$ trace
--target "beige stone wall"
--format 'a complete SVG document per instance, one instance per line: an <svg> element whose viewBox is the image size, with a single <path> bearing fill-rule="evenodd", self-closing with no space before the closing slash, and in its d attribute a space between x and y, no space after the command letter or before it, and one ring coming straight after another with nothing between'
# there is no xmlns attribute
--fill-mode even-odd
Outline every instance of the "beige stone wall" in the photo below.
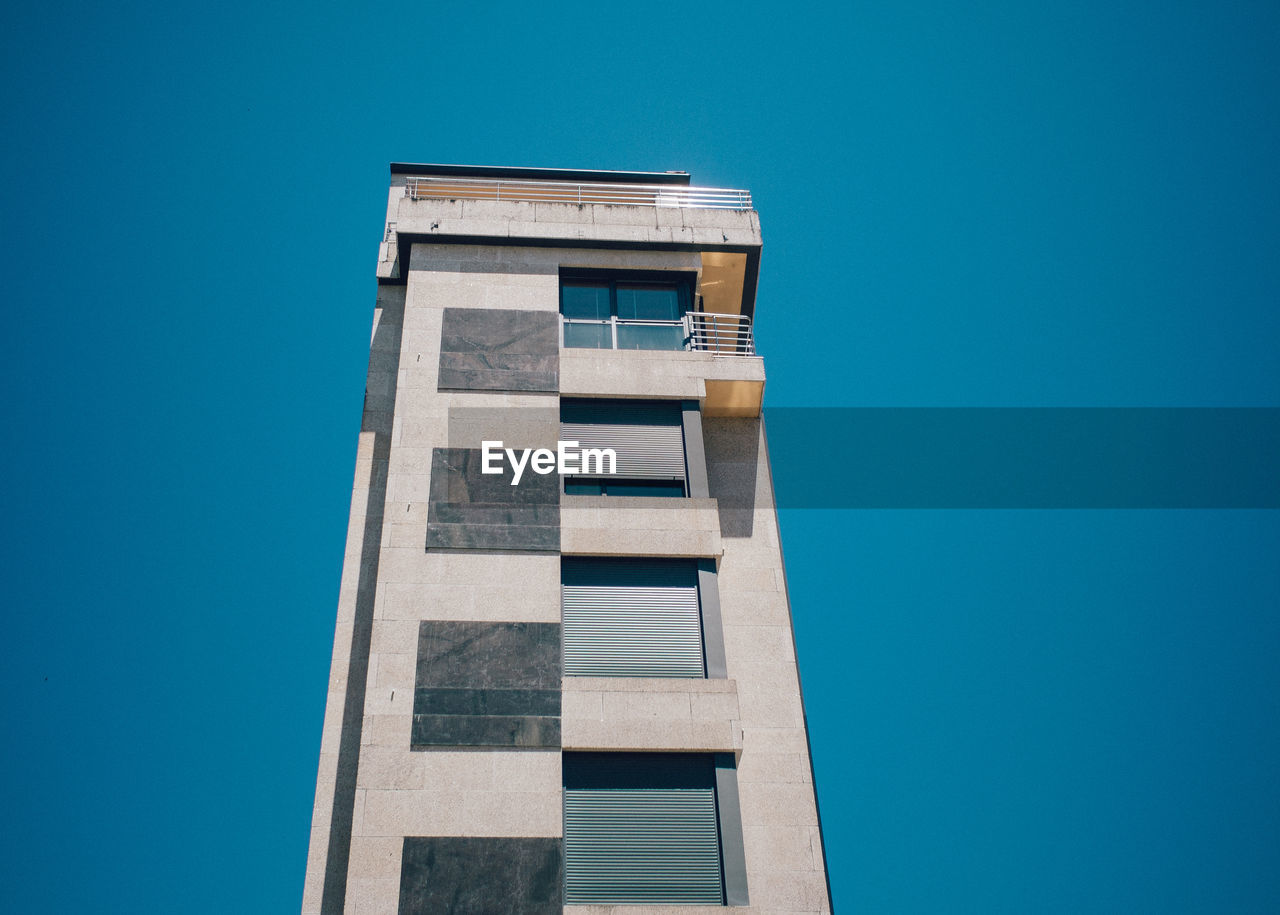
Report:
<svg viewBox="0 0 1280 915"><path fill-rule="evenodd" d="M723 555L718 576L728 675L737 682L743 741L738 774L751 909L764 913L815 913L829 911L816 809L774 499L762 422L756 420L704 419L711 494L722 493L735 507L742 499L750 506L733 509L731 529L722 530Z"/></svg>
<svg viewBox="0 0 1280 915"><path fill-rule="evenodd" d="M560 560L553 554L426 552L425 545L432 449L450 446L449 410L456 407L484 409L554 410L557 396L440 392L437 386L443 308L474 307L558 311L558 277L553 259L538 250L415 246L408 280L389 459L389 475L373 621L346 898L347 913L396 912L403 837L412 835L559 836L562 832L559 752L472 749L411 751L410 742L419 621L430 619L559 622Z"/></svg>
<svg viewBox="0 0 1280 915"><path fill-rule="evenodd" d="M319 913L326 873L335 793L339 777L339 750L347 704L348 680L353 650L357 645L357 605L373 603L377 562L377 537L382 525L380 496L387 480L389 442L393 421L393 397L389 397L398 364L405 295L401 287L381 287L375 304L365 402L358 444L347 540L341 581L327 701L324 721L302 909L304 913Z"/></svg>

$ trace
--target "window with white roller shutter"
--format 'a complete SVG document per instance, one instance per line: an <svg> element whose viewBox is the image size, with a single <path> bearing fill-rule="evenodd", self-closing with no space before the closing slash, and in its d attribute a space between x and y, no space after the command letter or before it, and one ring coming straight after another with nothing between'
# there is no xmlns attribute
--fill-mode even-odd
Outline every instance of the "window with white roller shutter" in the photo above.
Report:
<svg viewBox="0 0 1280 915"><path fill-rule="evenodd" d="M564 802L565 899L567 905L608 904L688 904L721 905L725 900L714 758L705 754L603 753L565 753L563 758Z"/></svg>
<svg viewBox="0 0 1280 915"><path fill-rule="evenodd" d="M631 559L566 557L562 558L562 597L564 653L565 676L675 677L705 678L706 667L696 561L676 559Z"/></svg>
<svg viewBox="0 0 1280 915"><path fill-rule="evenodd" d="M580 452L590 449L611 449L616 455L615 473L602 473L596 465L586 468L593 472L566 476L565 490L568 494L682 496L688 491L681 402L675 401L562 400L560 441L576 441Z"/></svg>

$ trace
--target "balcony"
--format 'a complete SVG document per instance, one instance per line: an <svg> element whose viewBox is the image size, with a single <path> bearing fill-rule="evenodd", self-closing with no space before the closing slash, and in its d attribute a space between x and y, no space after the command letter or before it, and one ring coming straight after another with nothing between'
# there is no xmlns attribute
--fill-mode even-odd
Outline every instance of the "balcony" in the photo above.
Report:
<svg viewBox="0 0 1280 915"><path fill-rule="evenodd" d="M706 352L716 356L756 356L750 318L743 315L691 312L676 320L649 320L620 318L616 315L602 319L594 319L562 317L562 344L569 348Z"/></svg>
<svg viewBox="0 0 1280 915"><path fill-rule="evenodd" d="M453 177L407 177L404 196L412 200L435 199L458 199L617 205L632 206L752 210L751 194L748 190L666 185L626 184L593 182L580 184L538 180L457 178Z"/></svg>
<svg viewBox="0 0 1280 915"><path fill-rule="evenodd" d="M692 311L677 321L638 320L613 317L597 319L562 318L563 346L560 352L560 384L562 396L596 398L626 398L641 395L661 399L696 399L703 403L704 415L722 417L754 417L760 414L765 378L762 358L756 355L749 317Z"/></svg>

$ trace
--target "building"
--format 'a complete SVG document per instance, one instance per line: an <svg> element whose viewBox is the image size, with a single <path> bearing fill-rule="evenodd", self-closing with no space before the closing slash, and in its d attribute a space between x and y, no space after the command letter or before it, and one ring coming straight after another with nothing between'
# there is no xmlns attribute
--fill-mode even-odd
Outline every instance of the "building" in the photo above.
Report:
<svg viewBox="0 0 1280 915"><path fill-rule="evenodd" d="M378 289L303 902L303 913L827 912L830 904L761 411L765 373L751 335L762 237L749 192L691 187L689 175L393 164ZM537 457L519 466L524 450L560 442L614 452L615 468L568 460L563 476Z"/></svg>

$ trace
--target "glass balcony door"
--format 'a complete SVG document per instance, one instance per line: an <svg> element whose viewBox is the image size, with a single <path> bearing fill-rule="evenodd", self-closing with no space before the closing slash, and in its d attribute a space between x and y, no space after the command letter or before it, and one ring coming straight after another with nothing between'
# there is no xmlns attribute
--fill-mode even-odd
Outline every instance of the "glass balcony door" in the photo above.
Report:
<svg viewBox="0 0 1280 915"><path fill-rule="evenodd" d="M687 348L687 335L683 317L688 310L689 288L684 283L612 280L564 279L560 285L565 347L652 350L683 350Z"/></svg>

